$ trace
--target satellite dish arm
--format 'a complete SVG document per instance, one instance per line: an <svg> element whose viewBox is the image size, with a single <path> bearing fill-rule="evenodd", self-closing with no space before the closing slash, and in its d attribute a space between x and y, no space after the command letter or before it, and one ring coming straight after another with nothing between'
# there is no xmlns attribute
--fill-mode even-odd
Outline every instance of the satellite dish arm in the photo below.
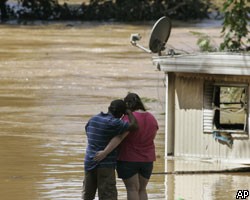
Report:
<svg viewBox="0 0 250 200"><path fill-rule="evenodd" d="M148 53L152 53L150 50L140 45L135 42L130 41L132 42L131 43L132 45L137 47L143 50Z"/></svg>
<svg viewBox="0 0 250 200"><path fill-rule="evenodd" d="M138 45L136 41L139 41L141 38L140 34L131 34L130 41L132 45L137 47L143 50L148 53L152 53L152 51L146 48L139 44Z"/></svg>

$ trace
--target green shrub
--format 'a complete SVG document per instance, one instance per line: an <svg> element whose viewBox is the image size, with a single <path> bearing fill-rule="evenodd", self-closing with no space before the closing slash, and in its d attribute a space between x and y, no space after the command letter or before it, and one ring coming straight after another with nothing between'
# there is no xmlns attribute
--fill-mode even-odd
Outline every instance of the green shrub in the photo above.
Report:
<svg viewBox="0 0 250 200"><path fill-rule="evenodd" d="M250 10L249 3L246 2L249 0L227 0L223 5L223 11L225 15L224 18L222 31L222 35L224 39L223 43L221 43L220 48L220 50L235 51L240 51L249 50L249 48L246 44L250 43L250 39L248 36L249 33L248 26Z"/></svg>

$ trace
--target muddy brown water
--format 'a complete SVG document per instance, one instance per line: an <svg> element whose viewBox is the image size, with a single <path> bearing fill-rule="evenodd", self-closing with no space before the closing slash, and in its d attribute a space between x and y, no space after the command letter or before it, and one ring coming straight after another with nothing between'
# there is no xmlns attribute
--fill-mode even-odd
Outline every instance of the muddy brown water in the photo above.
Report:
<svg viewBox="0 0 250 200"><path fill-rule="evenodd" d="M144 23L130 24L74 22L50 23L35 22L23 25L9 24L0 24L0 159L0 199L7 200L19 199L24 200L61 200L80 199L83 176L83 159L86 146L86 137L84 131L84 127L89 117L101 111L107 111L107 107L110 101L116 98L122 98L129 92L137 92L143 99L147 108L157 117L160 127L156 140L157 158L153 172L165 172L164 143L164 104L165 100L164 75L152 66L151 55L131 46L129 40L131 33L140 33L142 37L141 44L147 47L149 34L153 23ZM148 187L149 199L166 199L170 200L179 199L209 200L214 199L226 200L235 198L238 190L250 190L250 180L249 173L237 173L235 174L185 174L175 175L153 174ZM211 35L214 43L218 45L220 29L217 22L203 22L198 24L176 24L172 30L168 45L184 52L197 52L196 39L189 31L200 31ZM184 170L188 165L191 169L194 162L176 162L170 159L168 169L173 171L177 168ZM117 178L117 184L120 200L126 199L126 193L123 183ZM208 166L216 169L217 165L212 164Z"/></svg>

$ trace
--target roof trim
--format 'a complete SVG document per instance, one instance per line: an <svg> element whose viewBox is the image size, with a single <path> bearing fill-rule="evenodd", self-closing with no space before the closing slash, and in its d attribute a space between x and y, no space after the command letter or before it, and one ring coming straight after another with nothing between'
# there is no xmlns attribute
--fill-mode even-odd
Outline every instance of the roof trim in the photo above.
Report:
<svg viewBox="0 0 250 200"><path fill-rule="evenodd" d="M157 69L166 73L169 72L178 72L193 73L212 74L235 75L250 75L250 53L243 54L245 53L226 53L218 52L216 53L210 53L190 54L171 56L157 56L152 58L153 62Z"/></svg>

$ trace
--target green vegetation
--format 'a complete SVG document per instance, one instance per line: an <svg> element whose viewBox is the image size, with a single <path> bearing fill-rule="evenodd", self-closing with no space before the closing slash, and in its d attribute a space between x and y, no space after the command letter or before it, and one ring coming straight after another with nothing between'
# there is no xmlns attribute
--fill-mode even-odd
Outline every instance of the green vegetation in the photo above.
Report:
<svg viewBox="0 0 250 200"><path fill-rule="evenodd" d="M0 0L0 8L1 18L3 21L6 17L7 19L7 9L5 5L7 1L8 0Z"/></svg>
<svg viewBox="0 0 250 200"><path fill-rule="evenodd" d="M198 37L197 44L199 47L201 51L205 51L212 52L216 51L216 48L214 44L212 44L212 38L206 34L204 33L197 32L191 31L192 34Z"/></svg>
<svg viewBox="0 0 250 200"><path fill-rule="evenodd" d="M220 45L220 49L222 50L239 51L250 50L250 48L245 44L250 43L250 38L247 38L249 33L248 27L248 23L250 20L250 8L247 4L247 0L227 0L223 5L223 11L225 15L223 25L222 33L224 38L224 42Z"/></svg>
<svg viewBox="0 0 250 200"><path fill-rule="evenodd" d="M141 99L143 103L148 103L157 102L157 99L152 98L142 97Z"/></svg>
<svg viewBox="0 0 250 200"><path fill-rule="evenodd" d="M198 37L197 45L199 46L201 51L217 51L218 48L220 51L233 51L237 52L246 51L250 51L250 46L247 45L250 43L249 32L248 28L249 28L248 24L250 20L250 8L249 3L245 0L228 0L223 4L222 11L224 14L222 31L221 32L224 40L217 49L211 43L211 37L203 33L195 32L191 32Z"/></svg>
<svg viewBox="0 0 250 200"><path fill-rule="evenodd" d="M8 10L7 14L3 16L3 11L0 12L3 19L16 18L22 20L60 20L64 19L71 20L98 20L129 21L134 21L155 20L165 15L169 16L172 19L186 20L191 19L200 19L207 18L210 5L209 0L133 0L90 0L89 2L75 5L69 5L66 3L62 4L58 3L58 0L18 0L20 8L18 11L10 7L6 8L8 0L1 1L3 10Z"/></svg>

